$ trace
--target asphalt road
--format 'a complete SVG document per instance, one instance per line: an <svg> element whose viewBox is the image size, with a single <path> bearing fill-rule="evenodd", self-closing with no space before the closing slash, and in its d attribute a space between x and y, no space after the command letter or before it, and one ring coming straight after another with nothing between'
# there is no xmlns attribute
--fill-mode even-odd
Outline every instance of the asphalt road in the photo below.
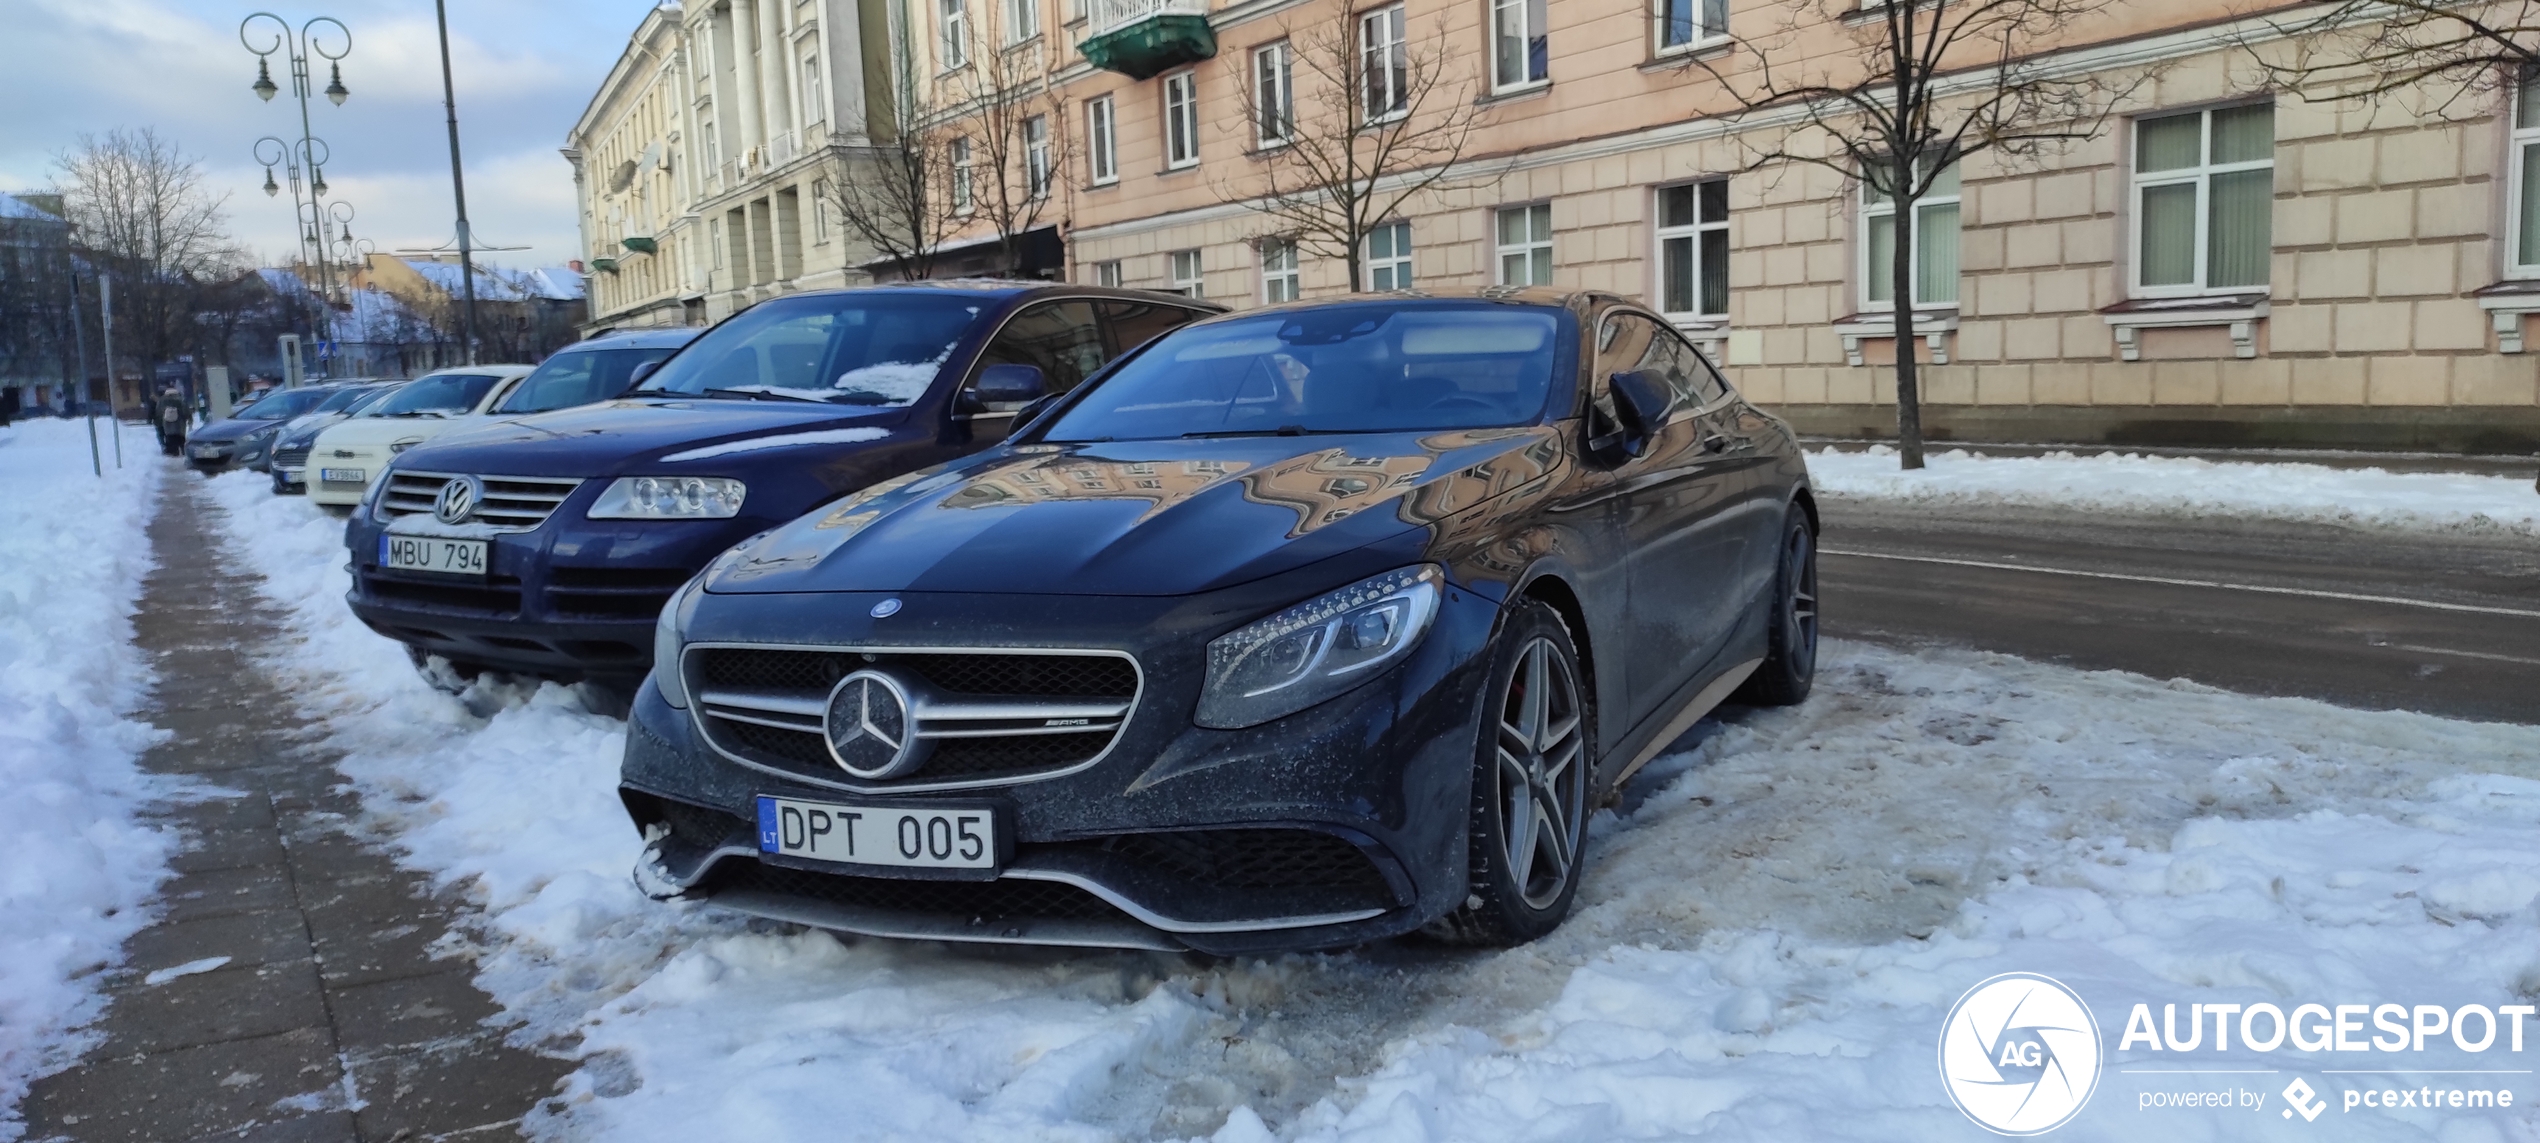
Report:
<svg viewBox="0 0 2540 1143"><path fill-rule="evenodd" d="M2113 668L2255 694L2308 697L2366 710L2397 708L2471 719L2540 723L2540 538L2496 532L2411 532L2220 518L2198 519L1962 505L1903 504L1831 498L1823 506L1821 584L1826 635L1899 644L1973 647L2086 668Z"/></svg>

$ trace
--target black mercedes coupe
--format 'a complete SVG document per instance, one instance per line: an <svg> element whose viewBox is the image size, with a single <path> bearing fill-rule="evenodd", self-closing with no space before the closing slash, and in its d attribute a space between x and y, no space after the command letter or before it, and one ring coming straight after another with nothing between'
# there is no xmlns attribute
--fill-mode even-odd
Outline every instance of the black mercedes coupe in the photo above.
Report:
<svg viewBox="0 0 2540 1143"><path fill-rule="evenodd" d="M1580 886L1587 815L1717 703L1792 704L1809 694L1816 650L1816 512L1802 455L1787 425L1746 401L1657 314L1608 294L1495 289L1298 303L1215 317L1171 332L1040 407L999 447L872 486L730 550L674 595L660 619L654 672L633 704L621 793L647 844L635 874L647 892L835 930L910 938L1245 953L1343 946L1420 930L1462 944L1520 944L1557 926ZM1017 400L1041 391L1027 364L994 381Z"/></svg>

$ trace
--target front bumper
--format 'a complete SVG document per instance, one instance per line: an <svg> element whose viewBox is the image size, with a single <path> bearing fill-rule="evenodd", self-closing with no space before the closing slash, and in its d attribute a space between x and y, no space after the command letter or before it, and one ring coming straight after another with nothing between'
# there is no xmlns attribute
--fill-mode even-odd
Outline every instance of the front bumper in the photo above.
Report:
<svg viewBox="0 0 2540 1143"><path fill-rule="evenodd" d="M833 771L775 769L715 748L692 716L643 686L630 717L621 793L637 826L652 838L635 876L653 896L699 899L757 915L872 935L981 942L1184 949L1227 955L1348 945L1407 933L1465 900L1467 818L1489 644L1500 610L1490 599L1454 589L1418 649L1363 687L1287 718L1235 732L1193 726L1208 638L1294 600L1249 587L1188 599L946 597L907 593L901 619L868 618L880 595L716 597L714 640L883 648L992 644L1127 651L1138 660L1144 685L1116 740L1090 765L961 789L904 794ZM1015 846L993 880L945 880L927 873L807 863L758 851L754 806L759 794L808 800L983 805L999 815Z"/></svg>
<svg viewBox="0 0 2540 1143"><path fill-rule="evenodd" d="M250 440L208 442L197 440L185 445L184 456L187 464L198 472L213 473L240 467L261 470L268 461L269 453L266 442Z"/></svg>

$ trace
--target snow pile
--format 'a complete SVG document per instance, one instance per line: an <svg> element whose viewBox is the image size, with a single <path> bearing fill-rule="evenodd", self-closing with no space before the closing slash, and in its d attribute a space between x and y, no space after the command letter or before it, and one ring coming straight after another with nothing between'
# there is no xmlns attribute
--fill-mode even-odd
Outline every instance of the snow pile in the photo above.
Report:
<svg viewBox="0 0 2540 1143"><path fill-rule="evenodd" d="M1992 457L1956 450L1927 456L1927 468L1912 472L1899 470L1894 448L1880 444L1863 451L1818 450L1806 459L1816 487L1832 494L1868 498L1985 501L2027 505L2092 506L2124 511L2254 515L2272 518L2437 528L2484 524L2540 534L2540 494L2528 478L2442 473L2395 473L2376 468L2342 469L2313 464L2225 462L2106 452L2091 456L2062 451L2034 457Z"/></svg>
<svg viewBox="0 0 2540 1143"><path fill-rule="evenodd" d="M148 664L133 646L131 621L152 556L146 527L164 466L147 434L128 441L124 468L113 468L111 426L99 425L106 466L103 479L92 474L86 423L45 419L0 429L0 791L0 836L9 839L9 858L0 864L0 1072L0 1140L22 1133L16 1110L34 1076L64 1066L83 1046L73 1031L99 1013L94 973L117 959L119 945L147 921L143 908L163 874L174 839L137 821L137 806L164 790L138 768L137 757L160 733L129 716L143 705L150 679Z"/></svg>
<svg viewBox="0 0 2540 1143"><path fill-rule="evenodd" d="M571 689L483 684L455 700L422 686L396 650L344 614L339 524L237 477L219 480L237 548L266 573L308 645L291 663L375 815L412 864L472 890L485 905L479 979L536 1040L579 1054L583 1066L528 1125L542 1139L831 1138L930 1140L1289 1139L1342 1141L1663 1138L1967 1139L1977 1131L1948 1104L1932 1061L1947 1006L1980 978L2013 969L2056 975L2091 999L2112 1038L2128 1004L2368 999L2500 1005L2540 989L2540 730L2342 708L1972 654L1829 645L1817 698L1796 711L1738 712L1636 782L1623 806L1595 820L1594 862L1572 922L1535 946L1479 955L1408 942L1333 955L1208 963L1155 954L976 949L842 938L642 900L626 876L638 847L612 792L623 730ZM2111 1071L2092 1106L2058 1136L2117 1139L2204 1126L2136 1118L2138 1076ZM2510 1113L2457 1113L2452 1128L2521 1129ZM2376 1119L2381 1135L2432 1138L2431 1125Z"/></svg>

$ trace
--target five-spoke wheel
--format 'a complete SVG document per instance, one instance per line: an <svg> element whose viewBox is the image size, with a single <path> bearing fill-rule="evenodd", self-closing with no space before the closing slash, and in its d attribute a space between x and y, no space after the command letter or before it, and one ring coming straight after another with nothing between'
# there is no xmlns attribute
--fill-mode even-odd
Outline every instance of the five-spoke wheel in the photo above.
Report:
<svg viewBox="0 0 2540 1143"><path fill-rule="evenodd" d="M1571 635L1556 611L1529 600L1513 607L1498 639L1489 686L1485 729L1474 777L1468 901L1433 925L1431 933L1462 944L1519 945L1552 930L1567 912L1579 886L1590 774L1595 755L1594 707Z"/></svg>

